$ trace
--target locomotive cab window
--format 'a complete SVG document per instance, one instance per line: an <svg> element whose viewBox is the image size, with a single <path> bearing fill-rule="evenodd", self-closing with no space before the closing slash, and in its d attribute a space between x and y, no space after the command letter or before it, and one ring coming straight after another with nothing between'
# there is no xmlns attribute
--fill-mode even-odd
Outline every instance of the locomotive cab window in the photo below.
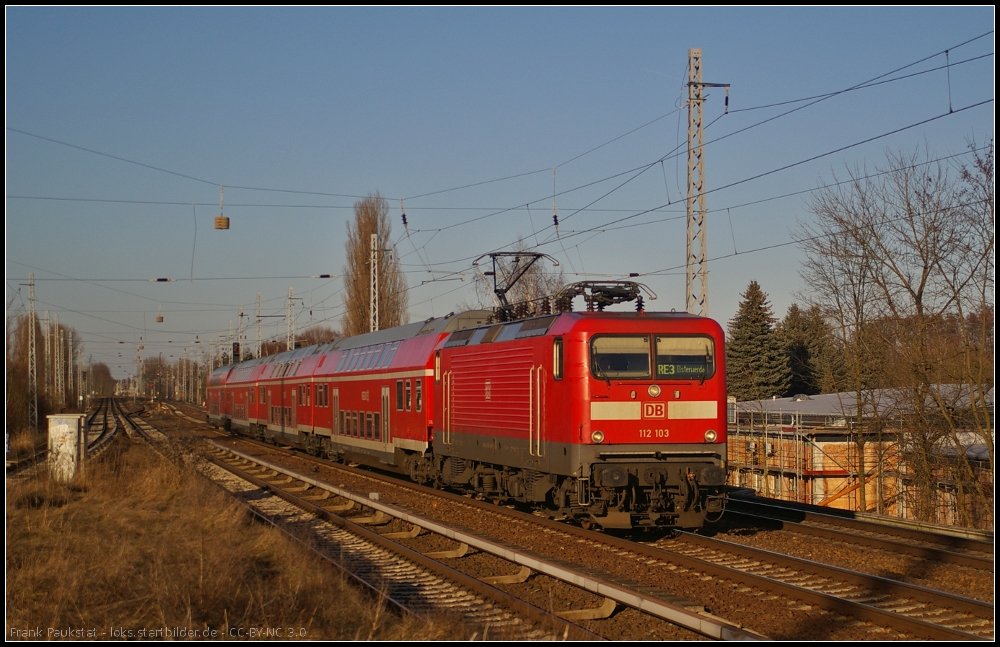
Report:
<svg viewBox="0 0 1000 647"><path fill-rule="evenodd" d="M561 380L563 376L563 339L560 337L556 337L553 342L553 368L552 372L554 380Z"/></svg>
<svg viewBox="0 0 1000 647"><path fill-rule="evenodd" d="M702 380L712 377L715 373L714 350L714 342L710 337L696 336L656 336L655 341L656 365L656 376L660 379L693 379Z"/></svg>
<svg viewBox="0 0 1000 647"><path fill-rule="evenodd" d="M595 378L602 380L613 379L650 379L650 339L648 335L623 335L621 336L598 336L591 339L591 371Z"/></svg>

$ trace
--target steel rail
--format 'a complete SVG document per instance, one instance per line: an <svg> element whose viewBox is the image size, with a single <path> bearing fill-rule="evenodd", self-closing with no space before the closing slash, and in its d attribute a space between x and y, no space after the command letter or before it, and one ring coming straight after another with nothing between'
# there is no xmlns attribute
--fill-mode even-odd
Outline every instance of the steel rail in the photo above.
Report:
<svg viewBox="0 0 1000 647"><path fill-rule="evenodd" d="M268 445L247 439L242 439L272 450L321 464L342 469L377 480L387 480L400 487L417 491L518 518L555 530L560 530L572 536L598 541L654 559L669 561L689 569L697 570L791 599L799 599L842 615L873 622L921 638L940 640L982 639L975 635L865 604L814 591L787 583L719 565L662 548L649 546L576 527L568 524L497 506L458 495L428 488L396 479L389 478L375 472L337 465L283 448Z"/></svg>
<svg viewBox="0 0 1000 647"><path fill-rule="evenodd" d="M372 500L254 456L210 441L216 447L266 468L287 474L296 479L420 527L560 580L715 639L760 639L758 635L727 622L701 615L667 601L676 597L664 592L649 592L649 587L593 569L582 568L564 561L544 557L536 552L516 547L507 543L489 539L421 516L403 507Z"/></svg>
<svg viewBox="0 0 1000 647"><path fill-rule="evenodd" d="M904 554L928 560L959 565L981 570L994 570L994 560L990 557L956 552L861 534L838 528L825 527L826 521L821 526L805 524L757 513L739 512L728 510L725 514L748 520L758 519L777 526L780 530L827 539L833 539L858 546L864 546L899 554Z"/></svg>
<svg viewBox="0 0 1000 647"><path fill-rule="evenodd" d="M567 524L503 508L457 495L389 478L375 472L338 465L297 452L243 438L246 442L258 444L267 449L357 474L375 480L385 480L398 487L424 493L501 513L575 536L603 542L621 549L630 550L644 556L673 562L686 568L698 570L789 598L808 600L812 604L848 616L877 623L921 638L940 639L982 639L974 634L907 617L891 611L821 593L775 580L716 565L703 560L578 528Z"/></svg>
<svg viewBox="0 0 1000 647"><path fill-rule="evenodd" d="M455 583L459 589L468 590L493 600L499 608L509 609L535 622L538 627L564 639L571 638L579 640L601 640L598 636L553 614L548 613L481 581L454 570L440 562L398 544L364 527L337 516L330 512L283 489L276 484L209 455L203 455L205 459L237 477L269 492L281 499L322 519L372 544L395 554L402 554L404 558L422 568ZM395 606L405 609L404 605L339 564L334 564L375 594L387 599ZM265 512L254 509L248 502L243 501L254 515L277 527L294 539L299 540L275 519L269 518ZM135 421L127 419L144 438L150 439L148 432L139 428ZM231 453L226 447L221 450ZM319 551L310 546L314 553ZM318 554L329 560L326 555Z"/></svg>
<svg viewBox="0 0 1000 647"><path fill-rule="evenodd" d="M211 455L205 455L206 459L214 464L263 489L369 542L394 553L435 573L517 612L551 630L558 636L580 640L600 640L600 636L547 612L516 597L387 538L360 525L338 516L275 485ZM287 469L277 468L256 458L246 456L231 449L217 446L222 450L275 471L288 474L294 478L329 491L340 496L345 496L340 490L301 476L290 474ZM366 499L347 496L369 508L377 504Z"/></svg>
<svg viewBox="0 0 1000 647"><path fill-rule="evenodd" d="M849 570L718 539L683 533L679 543L706 550L718 550L752 561L766 560L780 569L785 569L862 587L875 594L891 594L901 596L924 603L947 607L992 622L994 611L994 604L876 576L854 572ZM950 630L952 638L982 638L974 633L946 628ZM821 593L803 585L799 588ZM943 626L936 623L928 623L936 627ZM898 616L900 612L890 611ZM851 599L834 596L840 599ZM675 551L667 548L670 553Z"/></svg>
<svg viewBox="0 0 1000 647"><path fill-rule="evenodd" d="M857 532L866 532L934 545L941 548L922 548L927 554L905 551L909 554L950 563L958 563L976 568L992 568L994 546L993 542L918 529L878 523L846 516L816 512L799 506L783 505L783 502L770 502L752 501L740 498L730 498L727 503L727 511L743 515L750 515L791 524L786 529L811 534L815 532L800 529L809 528L808 523L822 524L839 528L844 532L851 533L851 541L865 537ZM955 549L973 551L980 555L968 555L970 564L958 559L966 553L955 553ZM889 544L888 550L900 551L900 543ZM730 507L734 505L738 508L734 511ZM866 544L875 547L874 542Z"/></svg>

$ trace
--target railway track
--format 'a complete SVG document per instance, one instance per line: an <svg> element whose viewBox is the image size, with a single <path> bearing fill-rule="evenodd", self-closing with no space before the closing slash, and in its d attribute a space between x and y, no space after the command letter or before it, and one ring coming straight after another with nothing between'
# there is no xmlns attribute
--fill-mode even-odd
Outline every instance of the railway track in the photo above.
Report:
<svg viewBox="0 0 1000 647"><path fill-rule="evenodd" d="M926 639L990 639L994 637L993 604L912 585L715 539L686 533L676 541L652 544L667 551L729 570L728 577L741 579L746 586L765 587L772 593L791 597L796 596L803 602L872 622L884 623L890 627ZM739 577L738 572L751 577Z"/></svg>
<svg viewBox="0 0 1000 647"><path fill-rule="evenodd" d="M119 430L116 417L112 413L113 399L105 398L101 402L94 414L88 420L88 440L87 444L89 457L96 456L105 450L116 436Z"/></svg>
<svg viewBox="0 0 1000 647"><path fill-rule="evenodd" d="M478 593L529 614L534 621L543 625L551 624L553 616L569 619L594 620L610 616L621 605L626 605L713 638L746 638L752 635L729 623L697 614L671 603L663 592L645 591L633 583L588 569L583 569L446 524L398 506L383 503L328 484L316 478L232 449L217 447L213 463L241 473L243 479L249 470L265 475L254 482L285 500L323 516L338 515L337 524L357 532L357 525L391 525L393 520L409 529L379 534L365 533L368 540L380 543L382 548L404 556L422 568L444 569L441 576L454 580ZM492 586L492 584L520 584L536 573L597 595L595 602L588 607L553 612L544 611ZM455 568L441 564L441 560L457 560L466 556L470 550L503 560L493 568L506 572L478 578L464 574ZM424 530L451 541L450 549L420 553L402 544L410 540L416 540ZM565 636L597 637L579 626L567 624L561 633ZM324 501L331 497L335 502L325 506L311 504L303 507L302 498ZM351 510L359 511L353 521L340 516ZM319 492L311 497L296 493Z"/></svg>
<svg viewBox="0 0 1000 647"><path fill-rule="evenodd" d="M383 547L366 529L345 524L341 526L317 515L317 510L310 510L277 496L261 495L267 481L242 471L212 466L205 470L206 475L232 494L244 500L253 514L294 537L307 533L315 538L314 550L322 556L338 555L338 560L329 560L354 580L402 611L424 617L441 613L459 615L469 622L501 632L506 638L526 640L553 638L558 634L534 626L502 607L489 603L479 595L464 589L440 574L414 561L403 559L396 553Z"/></svg>
<svg viewBox="0 0 1000 647"><path fill-rule="evenodd" d="M451 552L445 550L426 554L401 546L390 533L376 533L368 524L384 526L382 518L347 520L331 511L331 503L338 499L331 491L301 483L274 471L236 458L228 462L210 454L202 472L223 489L240 500L253 515L301 542L377 596L406 613L424 617L445 615L458 616L467 624L479 627L480 635L519 640L562 639L595 639L599 637L555 614L537 608L444 564ZM161 433L143 421L137 420L144 428L135 432L145 437Z"/></svg>
<svg viewBox="0 0 1000 647"><path fill-rule="evenodd" d="M110 414L111 408L110 399L106 398L101 400L93 412L88 416L85 429L87 436L86 444L88 457L93 457L101 453L116 436L118 428ZM48 448L43 448L29 456L18 459L6 461L6 475L14 475L22 472L46 460L48 456Z"/></svg>
<svg viewBox="0 0 1000 647"><path fill-rule="evenodd" d="M944 563L955 564L992 572L994 568L994 543L981 537L953 535L918 527L893 525L814 511L804 506L786 505L779 501L760 501L733 497L727 504L727 516L748 521L761 520L773 527L803 535L838 539L856 546L862 546Z"/></svg>
<svg viewBox="0 0 1000 647"><path fill-rule="evenodd" d="M696 543L707 538L685 535L678 541L649 545L591 532L446 493L432 491L435 497L450 498L474 509L481 517L485 509L510 518L508 525L526 529L529 524L541 528L546 543L579 542L588 544L596 551L613 551L619 556L628 556L621 562L634 564L653 573L662 569L693 581L715 580L726 583L721 587L736 597L750 597L798 617L795 621L822 625L823 637L841 636L841 627L855 627L863 636L884 638L971 639L993 638L993 605L898 582L864 575L733 544L720 549L726 542L719 542L710 548ZM753 613L755 622L746 623L754 630L775 637L791 637L785 629L770 629L759 621L767 616L766 612ZM418 491L427 489L393 480L394 488ZM366 472L360 481L383 482L382 477ZM326 462L299 455L296 462ZM733 609L750 608L744 601L728 605ZM642 583L656 586L657 577ZM730 615L731 619L746 620L740 615Z"/></svg>

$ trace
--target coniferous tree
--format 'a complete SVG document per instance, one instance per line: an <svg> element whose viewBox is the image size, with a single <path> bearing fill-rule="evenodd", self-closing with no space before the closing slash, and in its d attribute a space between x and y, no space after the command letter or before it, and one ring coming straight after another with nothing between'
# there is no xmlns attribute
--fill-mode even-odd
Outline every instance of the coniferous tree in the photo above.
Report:
<svg viewBox="0 0 1000 647"><path fill-rule="evenodd" d="M766 295L755 280L750 282L736 315L729 323L727 346L727 379L729 386L729 393L741 401L766 399L775 396L784 396L791 382L791 374L786 356L774 327L775 320Z"/></svg>
<svg viewBox="0 0 1000 647"><path fill-rule="evenodd" d="M809 395L818 393L815 383L815 370L813 364L813 351L806 318L797 304L793 303L789 308L784 319L779 323L776 329L782 346L786 355L791 373L791 378L786 395L804 394Z"/></svg>
<svg viewBox="0 0 1000 647"><path fill-rule="evenodd" d="M794 302L789 308L784 319L778 324L776 330L787 358L791 375L791 381L786 396L802 394L810 395L835 392L846 382L842 363L836 362L835 341L831 328L824 318L819 308L815 305L804 311Z"/></svg>

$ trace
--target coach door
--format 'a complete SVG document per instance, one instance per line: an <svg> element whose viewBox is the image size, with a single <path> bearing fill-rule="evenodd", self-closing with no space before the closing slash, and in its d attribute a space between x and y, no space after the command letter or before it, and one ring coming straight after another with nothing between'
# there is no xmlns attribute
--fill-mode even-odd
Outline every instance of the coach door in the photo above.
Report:
<svg viewBox="0 0 1000 647"><path fill-rule="evenodd" d="M391 434L390 413L390 386L383 386L381 389L381 412L380 421L376 423L376 429L380 428L380 433L383 450L387 452L391 451L392 438Z"/></svg>
<svg viewBox="0 0 1000 647"><path fill-rule="evenodd" d="M441 423L442 427L441 441L445 444L452 444L452 410L453 394L452 371L447 371L442 376L442 405L443 419Z"/></svg>

